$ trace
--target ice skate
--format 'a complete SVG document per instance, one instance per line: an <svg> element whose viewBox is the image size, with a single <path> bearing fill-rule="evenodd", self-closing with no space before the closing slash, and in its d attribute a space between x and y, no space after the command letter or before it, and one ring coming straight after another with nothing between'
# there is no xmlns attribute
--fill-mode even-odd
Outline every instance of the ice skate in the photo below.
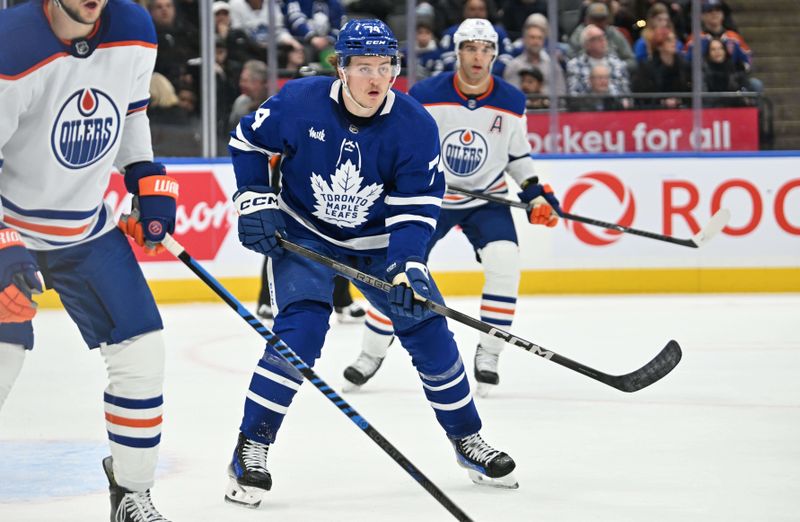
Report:
<svg viewBox="0 0 800 522"><path fill-rule="evenodd" d="M474 361L474 374L477 384L477 393L479 397L487 397L490 391L499 384L498 365L499 355L490 353L479 344L476 349Z"/></svg>
<svg viewBox="0 0 800 522"><path fill-rule="evenodd" d="M512 458L505 453L494 449L485 442L478 433L460 439L452 440L456 453L459 465L468 470L469 477L475 484L508 489L517 489L519 485L512 473L515 468L515 464Z"/></svg>
<svg viewBox="0 0 800 522"><path fill-rule="evenodd" d="M264 493L270 490L272 485L272 479L267 467L267 456L269 445L256 442L247 438L244 434L240 433L237 445L234 451L233 457L228 469L230 480L225 497L225 501L254 509L259 507Z"/></svg>
<svg viewBox="0 0 800 522"><path fill-rule="evenodd" d="M344 307L334 307L335 314L339 323L359 323L364 321L366 315L366 311L361 306L356 303L352 303L351 305Z"/></svg>
<svg viewBox="0 0 800 522"><path fill-rule="evenodd" d="M274 319L274 316L272 308L270 304L263 303L258 306L256 314L258 317L264 320L270 320Z"/></svg>
<svg viewBox="0 0 800 522"><path fill-rule="evenodd" d="M384 357L378 357L370 355L362 351L354 363L347 367L344 371L344 376L346 381L342 390L348 392L357 390L373 377L382 364Z"/></svg>
<svg viewBox="0 0 800 522"><path fill-rule="evenodd" d="M113 473L113 460L111 456L103 458L103 467L108 479L111 505L110 522L170 522L161 515L153 505L149 490L142 492L129 491L116 483Z"/></svg>

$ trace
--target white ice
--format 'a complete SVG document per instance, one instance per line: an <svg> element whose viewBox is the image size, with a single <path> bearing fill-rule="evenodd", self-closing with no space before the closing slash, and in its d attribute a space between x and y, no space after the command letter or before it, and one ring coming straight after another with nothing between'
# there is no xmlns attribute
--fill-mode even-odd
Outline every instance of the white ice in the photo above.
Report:
<svg viewBox="0 0 800 522"><path fill-rule="evenodd" d="M475 521L800 521L800 295L529 297L520 300L513 333L607 373L624 373L642 366L672 338L681 342L685 357L673 373L645 390L628 395L510 345L501 356L501 386L487 399L478 400L486 440L515 457L520 488L514 492L475 487L456 463L451 447L436 423L405 352L394 346L379 374L359 393L344 396L356 409ZM153 497L158 508L173 521L448 521L453 517L309 383L302 387L268 459L275 485L259 510L248 510L223 503L227 464L236 440L245 390L264 343L239 316L220 303L162 306L168 350L162 461ZM106 454L102 396L106 376L99 354L87 351L65 312L44 310L35 319L37 342L0 416L0 522L108 520L108 497L99 459ZM333 324L317 372L337 390L341 389L343 368L358 354L361 326ZM470 373L477 333L463 326L451 323ZM477 299L449 299L448 305L477 316Z"/></svg>

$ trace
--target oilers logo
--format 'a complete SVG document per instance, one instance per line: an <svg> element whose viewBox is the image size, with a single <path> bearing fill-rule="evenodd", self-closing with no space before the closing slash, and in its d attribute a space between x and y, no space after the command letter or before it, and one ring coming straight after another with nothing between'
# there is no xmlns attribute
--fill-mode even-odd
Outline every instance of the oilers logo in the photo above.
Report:
<svg viewBox="0 0 800 522"><path fill-rule="evenodd" d="M441 148L445 166L449 172L457 176L465 177L474 174L484 165L488 152L488 146L484 136L471 129L458 129L453 131L444 138Z"/></svg>
<svg viewBox="0 0 800 522"><path fill-rule="evenodd" d="M79 90L72 94L63 105L58 114L54 123L51 135L51 146L59 163L70 169L79 169L91 165L106 155L116 142L120 128L120 115L111 98L100 90L87 88Z"/></svg>

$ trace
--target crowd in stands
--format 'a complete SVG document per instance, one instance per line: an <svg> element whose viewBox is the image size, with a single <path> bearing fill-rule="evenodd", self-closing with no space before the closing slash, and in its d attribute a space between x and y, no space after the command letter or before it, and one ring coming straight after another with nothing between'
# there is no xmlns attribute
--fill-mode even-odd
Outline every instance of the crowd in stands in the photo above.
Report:
<svg viewBox="0 0 800 522"><path fill-rule="evenodd" d="M559 40L548 46L548 0L417 0L415 41L407 42L402 54L408 55L408 44L415 46L419 79L454 69L456 56L451 37L464 17L490 19L499 35L499 49L493 72L527 93L529 110L548 109L551 92L558 96L560 107L567 110L602 111L635 108L677 108L690 106L692 47L689 0L578 0L559 2L560 7L571 3L575 17L559 16ZM226 136L243 115L255 109L268 95L268 38L270 27L268 0L216 0L212 7L215 31L215 62L219 143L223 150ZM378 17L388 22L402 41L405 37L405 2L386 0L278 0L273 24L278 50L276 58L282 77L290 78L313 74L332 74L328 60L339 29L347 18ZM151 109L154 123L169 125L199 124L200 67L198 2L194 0L138 0L148 9L156 26L159 48ZM762 91L761 83L751 76L751 50L736 28L731 10L724 0L702 0L701 50L703 58L703 92ZM706 106L749 104L747 98L707 99ZM663 93L661 97L639 98L630 93Z"/></svg>

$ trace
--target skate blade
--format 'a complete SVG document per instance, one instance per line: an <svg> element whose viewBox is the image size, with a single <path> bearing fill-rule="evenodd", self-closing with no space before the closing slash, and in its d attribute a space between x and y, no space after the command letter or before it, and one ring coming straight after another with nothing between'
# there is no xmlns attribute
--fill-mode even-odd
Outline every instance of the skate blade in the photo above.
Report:
<svg viewBox="0 0 800 522"><path fill-rule="evenodd" d="M225 501L234 504L253 509L257 509L261 503L263 495L266 490L250 486L241 486L235 479L231 478L225 496Z"/></svg>
<svg viewBox="0 0 800 522"><path fill-rule="evenodd" d="M476 392L477 396L481 398L485 398L489 396L490 392L496 387L496 385L485 383L479 382L477 383Z"/></svg>
<svg viewBox="0 0 800 522"><path fill-rule="evenodd" d="M474 470L468 469L469 476L473 483L481 486L485 486L503 489L518 489L519 485L512 473L510 473L504 477L492 478L484 475Z"/></svg>

